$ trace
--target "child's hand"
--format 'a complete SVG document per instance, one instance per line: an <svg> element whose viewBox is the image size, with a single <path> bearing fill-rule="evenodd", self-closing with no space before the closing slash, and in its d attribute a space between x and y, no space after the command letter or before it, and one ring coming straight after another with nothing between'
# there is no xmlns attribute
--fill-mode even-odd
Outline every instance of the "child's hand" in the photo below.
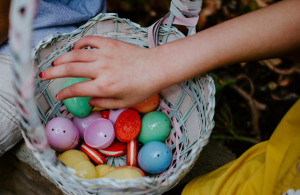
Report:
<svg viewBox="0 0 300 195"><path fill-rule="evenodd" d="M83 82L75 84L60 91L56 96L57 100L61 101L68 98L75 97L93 97L89 102L90 105L104 108L127 108L143 101L160 90L160 74L161 70L157 70L159 65L156 62L155 49L146 49L142 48L116 40L95 36L88 36L81 39L74 45L73 50L57 58L52 64L53 68L50 68L39 74L41 80L48 80L56 78L69 77L81 77L94 79L91 81ZM88 46L98 48L98 50L82 50L82 48Z"/></svg>
<svg viewBox="0 0 300 195"><path fill-rule="evenodd" d="M300 39L300 23L299 0L283 1L251 13L236 18L202 31L194 35L153 48L149 49L142 48L116 40L94 36L89 36L81 39L74 45L74 50L63 55L55 60L55 67L46 70L40 74L42 80L64 77L84 77L94 79L91 81L75 84L60 91L57 97L58 101L72 97L93 97L90 101L90 105L106 108L123 108L132 106L145 100L162 89L216 68L223 66L237 63L271 58L293 54L299 51ZM80 50L87 46L98 48L98 50ZM250 38L255 35L255 39Z"/></svg>

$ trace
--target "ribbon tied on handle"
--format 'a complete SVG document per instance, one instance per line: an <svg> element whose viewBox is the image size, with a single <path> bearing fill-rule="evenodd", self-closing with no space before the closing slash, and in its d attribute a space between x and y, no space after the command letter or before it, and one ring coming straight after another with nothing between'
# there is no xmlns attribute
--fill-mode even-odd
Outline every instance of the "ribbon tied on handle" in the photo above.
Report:
<svg viewBox="0 0 300 195"><path fill-rule="evenodd" d="M190 2L192 1L176 0L172 0L171 3L170 12L162 18L156 22L148 28L148 40L149 48L152 48L158 46L158 37L159 29L160 25L165 24L170 28L173 24L187 26L189 30L188 36L194 34L195 32L195 26L196 26L198 22L199 16L198 16L201 10L202 0L198 1ZM168 35L164 35L162 42L165 43Z"/></svg>

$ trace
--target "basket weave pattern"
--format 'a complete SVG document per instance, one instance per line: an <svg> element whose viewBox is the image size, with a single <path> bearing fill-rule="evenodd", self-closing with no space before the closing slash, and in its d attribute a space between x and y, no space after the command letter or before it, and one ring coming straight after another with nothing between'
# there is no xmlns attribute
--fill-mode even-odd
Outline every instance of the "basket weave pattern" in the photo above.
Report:
<svg viewBox="0 0 300 195"><path fill-rule="evenodd" d="M118 18L116 14L100 14L91 19L87 23L71 33L54 35L49 36L39 43L34 49L33 55L34 63L32 63L30 56L31 24L36 3L34 0L13 1L11 11L11 24L12 28L11 32L13 60L14 80L16 91L16 102L20 115L20 123L23 130L22 134L27 145L33 152L50 176L56 181L58 186L67 194L160 194L172 187L183 178L192 167L194 162L199 156L202 149L208 142L214 123L213 119L215 103L215 88L212 78L208 75L203 75L178 84L165 89L160 92L160 106L156 109L169 116L172 126L172 130L165 143L172 149L172 163L166 171L158 175L130 180L120 180L105 178L87 180L79 178L74 175L74 170L65 166L56 159L55 152L48 146L44 130L45 124L54 117L60 116L69 118L73 117L65 109L62 102L56 100L55 95L69 78L41 81L37 76L39 72L51 67L51 62L61 55L69 51L78 39L88 35L101 36L116 39L145 48L156 46L185 37L182 33L172 26L172 20L178 16L172 12L149 28L144 28L126 19ZM124 165L124 157L108 158L108 164L115 166ZM19 10L24 7L26 8L25 16L19 15ZM171 10L177 8L179 0L176 0ZM194 33L194 27L189 27L189 35ZM200 12L192 10L190 16ZM20 27L20 21L24 22Z"/></svg>

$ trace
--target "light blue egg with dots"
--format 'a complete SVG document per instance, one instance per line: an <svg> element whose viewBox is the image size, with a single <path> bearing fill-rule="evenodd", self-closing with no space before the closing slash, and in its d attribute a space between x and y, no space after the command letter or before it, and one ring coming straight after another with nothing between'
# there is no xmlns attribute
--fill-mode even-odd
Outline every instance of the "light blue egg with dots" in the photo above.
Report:
<svg viewBox="0 0 300 195"><path fill-rule="evenodd" d="M170 164L172 159L172 155L170 150L167 146L167 145L161 142L157 141L153 141L144 145L141 149L138 154L138 164L141 169L147 173L156 174L160 173L164 171L168 168Z"/></svg>

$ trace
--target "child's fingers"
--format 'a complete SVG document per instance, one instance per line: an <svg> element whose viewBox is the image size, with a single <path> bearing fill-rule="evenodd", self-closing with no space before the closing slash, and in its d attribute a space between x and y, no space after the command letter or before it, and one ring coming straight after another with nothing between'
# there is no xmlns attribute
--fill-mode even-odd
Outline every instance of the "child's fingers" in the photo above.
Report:
<svg viewBox="0 0 300 195"><path fill-rule="evenodd" d="M68 52L62 55L56 59L52 62L52 66L58 66L62 64L73 62L92 62L97 60L98 55L96 50L93 50L82 49L78 50L74 50L70 52Z"/></svg>
<svg viewBox="0 0 300 195"><path fill-rule="evenodd" d="M94 66L92 63L68 63L70 64L65 64L60 66L52 67L54 68L49 68L39 74L40 79L44 81L44 80L48 80L56 78L71 77L80 77L89 78L93 79L97 77Z"/></svg>
<svg viewBox="0 0 300 195"><path fill-rule="evenodd" d="M125 103L124 100L114 98L110 98L100 97L102 98L96 97L94 97L89 100L89 105L102 108L105 109L115 109L128 108Z"/></svg>
<svg viewBox="0 0 300 195"><path fill-rule="evenodd" d="M105 94L99 90L97 83L95 80L91 80L93 81L88 81L77 83L74 84L61 90L56 96L56 99L60 101L62 101L62 100L74 97L98 97L100 96L107 97L108 94L107 93Z"/></svg>
<svg viewBox="0 0 300 195"><path fill-rule="evenodd" d="M74 50L81 49L88 46L95 48L101 49L100 48L102 44L103 46L103 42L104 44L108 38L102 38L104 37L89 35L91 36L87 36L80 39L76 42L73 48Z"/></svg>

